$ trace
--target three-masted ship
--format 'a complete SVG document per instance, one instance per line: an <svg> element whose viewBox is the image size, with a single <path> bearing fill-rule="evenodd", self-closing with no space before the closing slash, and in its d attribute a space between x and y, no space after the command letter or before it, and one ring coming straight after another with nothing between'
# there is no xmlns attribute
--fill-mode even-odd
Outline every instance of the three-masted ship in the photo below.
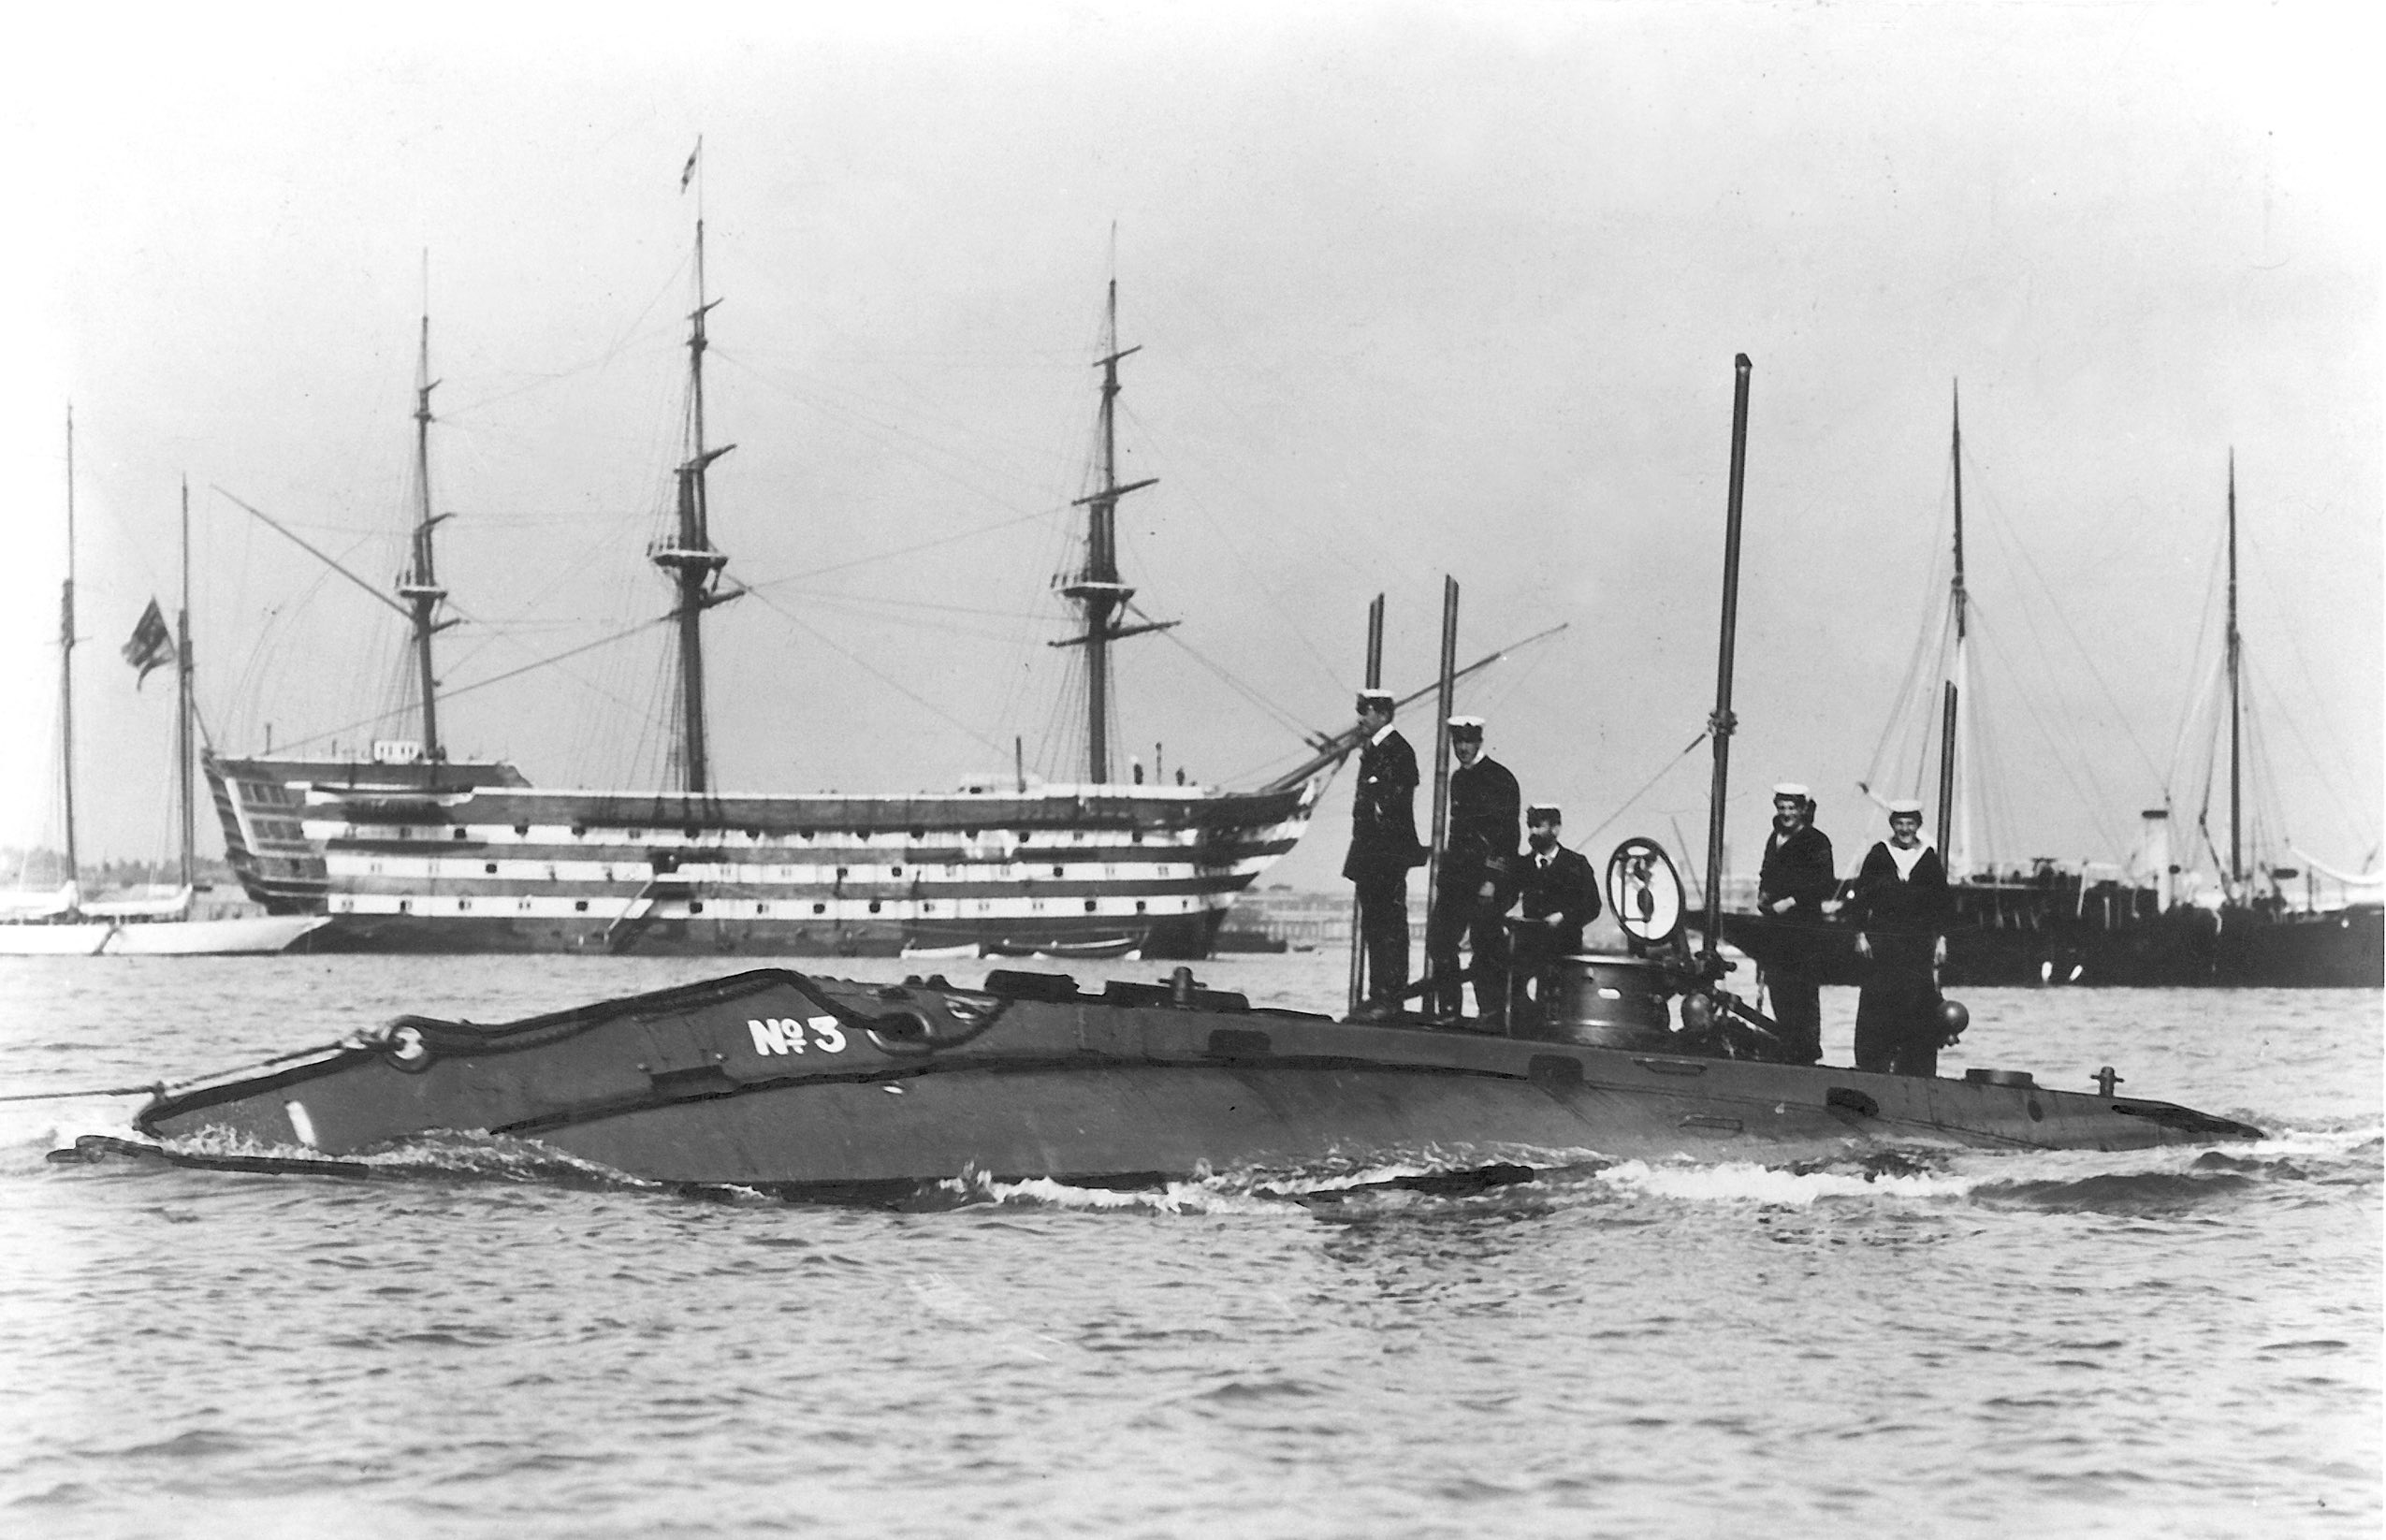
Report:
<svg viewBox="0 0 2386 1540"><path fill-rule="evenodd" d="M676 647L677 785L665 790L544 790L509 763L450 760L440 734L432 653L446 597L434 560L429 444L431 412L427 315L415 393L417 521L394 601L410 624L421 739L379 742L370 759L211 755L206 763L232 865L250 893L273 912L324 915L310 949L333 951L826 954L948 953L1206 956L1235 896L1300 838L1330 775L1357 741L1355 733L1322 738L1302 766L1252 791L1117 779L1110 746L1112 647L1171 623L1134 620L1116 559L1115 508L1152 481L1119 482L1114 418L1120 364L1138 349L1117 346L1115 278L1108 290L1095 487L1084 498L1085 558L1060 588L1076 611L1078 630L1052 645L1083 649L1087 697L1083 779L1030 784L1025 775L973 781L947 793L769 794L722 790L711 773L702 618L742 590L723 581L729 557L713 542L706 471L735 445L708 443L703 406L707 312L702 218L697 221L684 453L677 468L676 522L647 554L671 584Z"/></svg>

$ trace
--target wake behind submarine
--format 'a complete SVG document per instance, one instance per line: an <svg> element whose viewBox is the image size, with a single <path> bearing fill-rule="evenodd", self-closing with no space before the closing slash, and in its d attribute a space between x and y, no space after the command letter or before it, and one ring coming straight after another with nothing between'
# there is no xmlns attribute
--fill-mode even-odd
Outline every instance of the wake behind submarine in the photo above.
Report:
<svg viewBox="0 0 2386 1540"><path fill-rule="evenodd" d="M1566 1163L1584 1158L1790 1161L1844 1156L1884 1146L2111 1151L2262 1139L2262 1129L2170 1103L2115 1095L2047 1089L2022 1071L1971 1069L1960 1081L1783 1063L1770 1021L1723 985L1731 964L1687 944L1682 884L1671 861L1647 839L1630 839L1606 864L1604 897L1625 935L1624 952L1560 958L1543 981L1542 1006L1494 1037L1406 1012L1363 1021L1270 1007L1200 984L1185 966L1164 982L1113 981L1091 994L1064 975L997 968L973 989L933 976L881 985L769 968L495 1025L414 1017L251 1070L160 1092L134 1118L159 1155L181 1164L346 1172L373 1169L354 1158L445 1131L519 1138L636 1179L827 1198L875 1195L965 1176L1116 1186L1234 1170L1275 1170L1419 1158L1456 1168ZM1703 935L1717 936L1750 361L1740 355L1737 373ZM1455 588L1445 611L1443 711L1447 719Z"/></svg>

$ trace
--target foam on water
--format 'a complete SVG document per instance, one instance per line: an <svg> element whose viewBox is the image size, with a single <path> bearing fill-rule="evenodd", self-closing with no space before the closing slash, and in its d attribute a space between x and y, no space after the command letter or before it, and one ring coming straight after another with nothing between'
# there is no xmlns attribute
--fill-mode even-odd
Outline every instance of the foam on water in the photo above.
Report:
<svg viewBox="0 0 2386 1540"><path fill-rule="evenodd" d="M1283 1199L1267 1198L1217 1178L1172 1181L1152 1188L1082 1187L1047 1177L1003 1183L981 1172L938 1183L938 1189L965 1201L1091 1212L1137 1212L1163 1214L1283 1213L1293 1206Z"/></svg>
<svg viewBox="0 0 2386 1540"><path fill-rule="evenodd" d="M460 1178L568 1186L660 1189L665 1184L628 1174L530 1140L475 1132L438 1132L377 1150L331 1156L307 1146L258 1140L245 1133L211 1128L184 1138L162 1141L135 1130L128 1122L95 1118L65 1120L51 1125L38 1143L54 1157L77 1152L86 1138L99 1140L116 1154L153 1153L178 1163L204 1167L220 1161L252 1172L284 1168L295 1175L321 1175L327 1167L357 1168L370 1174L425 1179Z"/></svg>
<svg viewBox="0 0 2386 1540"><path fill-rule="evenodd" d="M1748 1203L1803 1208L1826 1199L1891 1198L1925 1201L1961 1198L1976 1187L1981 1177L1928 1170L1813 1170L1741 1161L1703 1164L1656 1164L1632 1159L1599 1171L1598 1179L1615 1189L1633 1195L1704 1203Z"/></svg>
<svg viewBox="0 0 2386 1540"><path fill-rule="evenodd" d="M41 1132L23 1141L24 1146L42 1153L72 1149L82 1137L95 1137L140 1143L153 1142L134 1129L127 1119L102 1114L78 1115L70 1113L47 1126Z"/></svg>

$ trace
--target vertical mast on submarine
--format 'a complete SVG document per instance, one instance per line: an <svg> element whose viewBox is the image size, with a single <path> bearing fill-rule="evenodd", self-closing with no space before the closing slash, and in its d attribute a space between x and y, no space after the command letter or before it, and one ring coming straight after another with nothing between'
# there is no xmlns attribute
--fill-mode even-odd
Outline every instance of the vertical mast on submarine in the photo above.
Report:
<svg viewBox="0 0 2386 1540"><path fill-rule="evenodd" d="M1448 722L1454 709L1456 673L1454 663L1461 590L1455 576L1446 574L1437 680L1433 810L1427 868L1428 913L1440 902L1441 874L1448 838L1451 741ZM1429 1014L1440 1009L1441 993L1433 952L1429 945L1424 963L1425 1005Z"/></svg>
<svg viewBox="0 0 2386 1540"><path fill-rule="evenodd" d="M720 302L706 298L700 139L681 180L683 193L691 176L696 181L699 199L694 241L695 306L690 314L689 370L684 459L677 468L677 521L673 534L649 545L648 559L668 575L677 594L673 615L677 629L679 694L681 790L695 794L711 791L701 630L704 612L735 597L741 590L719 591L719 578L729 559L709 542L706 472L710 464L736 446L706 447L702 364L707 345L706 316Z"/></svg>
<svg viewBox="0 0 2386 1540"><path fill-rule="evenodd" d="M1108 646L1113 640L1173 626L1174 621L1120 625L1117 618L1136 590L1121 582L1116 555L1115 509L1121 496L1155 485L1157 477L1122 484L1116 478L1115 400L1119 393L1118 363L1141 349L1139 345L1120 349L1117 338L1117 285L1114 270L1107 288L1103 354L1095 365L1103 370L1098 420L1099 487L1071 505L1087 508L1086 557L1083 570L1061 588L1062 594L1081 606L1084 628L1080 634L1049 644L1055 647L1084 646L1086 649L1087 709L1086 782L1104 785L1111 779L1109 751L1110 685Z"/></svg>
<svg viewBox="0 0 2386 1540"><path fill-rule="evenodd" d="M1709 721L1713 755L1706 885L1705 963L1710 977L1721 976L1721 922L1724 850L1727 803L1729 740L1737 726L1731 708L1734 667L1748 404L1752 362L1745 354L1736 355L1736 373L1716 702Z"/></svg>
<svg viewBox="0 0 2386 1540"><path fill-rule="evenodd" d="M1355 1014L1366 998L1366 949L1362 927L1362 908L1355 894L1352 902L1347 1013ZM1385 595L1379 591L1371 603L1368 614L1363 688L1370 691L1380 688L1385 607Z"/></svg>

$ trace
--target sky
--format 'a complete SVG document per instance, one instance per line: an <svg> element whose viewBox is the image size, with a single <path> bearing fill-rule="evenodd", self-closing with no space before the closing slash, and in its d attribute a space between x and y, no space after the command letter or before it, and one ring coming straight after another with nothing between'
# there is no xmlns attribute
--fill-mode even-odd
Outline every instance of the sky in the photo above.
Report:
<svg viewBox="0 0 2386 1540"><path fill-rule="evenodd" d="M1459 583L1462 661L1561 625L1463 692L1499 757L1593 855L1636 834L1702 862L1736 354L1753 358L1728 850L1752 866L1773 780L1808 783L1847 869L1884 828L1858 786L1911 791L1950 551L1950 415L1960 390L1971 649L1971 850L1984 860L2121 860L2152 806L2225 835L2226 771L2211 768L2222 529L2234 454L2251 730L2263 771L2247 805L2262 835L2346 870L2381 862L2380 175L2374 37L2334 6L1424 4L1281 7L1074 5L651 12L429 9L329 29L309 12L236 11L200 25L125 10L37 22L0 79L20 220L7 260L28 319L0 400L0 475L13 559L0 571L1 848L56 842L57 590L66 564L65 414L75 414L78 819L86 859L168 854L171 687L116 656L150 597L176 607L179 487L189 478L197 694L212 741L234 752L408 735L398 617L240 507L266 512L378 588L397 574L414 507L415 369L429 310L439 566L461 622L438 639L450 753L510 758L542 786L662 785L664 635L665 588L644 556L670 509L700 211L711 313L706 380L714 536L747 593L706 620L715 781L732 791L922 791L1012 764L1076 778L1059 575L1083 518L1107 282L1118 280L1121 470L1121 560L1142 615L1180 624L1116 648L1121 754L1213 784L1255 785L1347 719L1373 596L1387 597L1387 683L1431 683L1446 575ZM1348 830L1346 781L1269 881L1332 886Z"/></svg>

